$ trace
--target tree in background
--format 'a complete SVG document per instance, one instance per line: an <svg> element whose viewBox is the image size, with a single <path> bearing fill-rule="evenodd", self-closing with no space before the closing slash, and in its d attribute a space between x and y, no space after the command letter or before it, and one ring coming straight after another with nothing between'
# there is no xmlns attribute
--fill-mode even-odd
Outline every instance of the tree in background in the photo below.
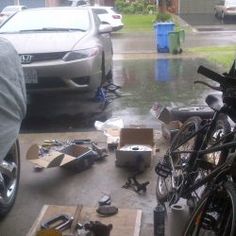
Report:
<svg viewBox="0 0 236 236"><path fill-rule="evenodd" d="M158 11L162 13L165 13L167 11L167 7L166 0L157 0L158 2Z"/></svg>

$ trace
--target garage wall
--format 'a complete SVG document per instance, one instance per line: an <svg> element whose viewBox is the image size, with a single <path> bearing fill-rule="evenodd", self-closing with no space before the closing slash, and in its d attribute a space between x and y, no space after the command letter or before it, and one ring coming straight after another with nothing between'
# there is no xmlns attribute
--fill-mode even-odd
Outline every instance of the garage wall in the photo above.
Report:
<svg viewBox="0 0 236 236"><path fill-rule="evenodd" d="M179 13L181 14L204 13L213 13L214 6L215 4L215 0L179 0Z"/></svg>

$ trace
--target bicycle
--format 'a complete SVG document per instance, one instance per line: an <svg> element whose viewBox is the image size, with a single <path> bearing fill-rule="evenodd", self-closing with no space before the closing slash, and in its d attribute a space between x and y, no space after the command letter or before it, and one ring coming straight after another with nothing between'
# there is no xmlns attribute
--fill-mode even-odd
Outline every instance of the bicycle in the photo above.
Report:
<svg viewBox="0 0 236 236"><path fill-rule="evenodd" d="M221 118L222 114L228 115L236 123L236 114L233 103L235 99L232 93L236 87L236 80L232 79L235 72L234 70L235 64L234 62L229 74L225 73L223 76L202 66L199 67L198 72L219 83L219 88L202 81L196 81L196 83L201 83L213 89L218 90L223 92L223 101L224 105L220 107L219 99L209 94L206 99L208 106L212 108L215 112L212 119L203 121L198 117L193 117L186 121L180 131L175 137L169 149L163 159L163 161L158 163L155 169L158 176L156 192L157 198L161 203L168 201L170 205L176 203L181 197L186 199L189 206L194 208L195 202L201 198L202 190L199 194L195 191L200 187L207 183L207 182L195 188L189 189L189 187L194 186L195 181L203 179L218 166L225 162L229 150L224 146L220 149L214 152L204 153L202 151L218 144L227 142L233 139L235 131L231 132L229 123L227 122L225 118ZM185 148L186 146L186 150L178 150ZM214 137L215 133L217 137ZM187 189L189 191L183 191Z"/></svg>
<svg viewBox="0 0 236 236"><path fill-rule="evenodd" d="M205 184L208 184L208 188L204 192L201 199L192 214L184 230L183 234L184 236L205 235L209 235L232 236L236 235L236 186L234 182L235 176L236 153L234 152L229 155L227 159L224 163L217 167L207 176L194 184L190 188L185 190L185 194L190 191L190 192ZM213 151L222 149L222 145L207 150L199 151L204 154ZM226 148L235 147L236 143L235 141L224 144Z"/></svg>

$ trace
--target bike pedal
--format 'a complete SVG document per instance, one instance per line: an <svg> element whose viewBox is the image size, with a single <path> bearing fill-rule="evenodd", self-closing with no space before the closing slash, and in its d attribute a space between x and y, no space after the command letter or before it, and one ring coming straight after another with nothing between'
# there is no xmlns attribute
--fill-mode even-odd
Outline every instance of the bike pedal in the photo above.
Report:
<svg viewBox="0 0 236 236"><path fill-rule="evenodd" d="M171 169L167 164L163 163L158 163L155 168L155 170L156 174L164 178L165 178L169 177L167 176L171 174Z"/></svg>
<svg viewBox="0 0 236 236"><path fill-rule="evenodd" d="M212 215L208 214L207 213L204 217L202 224L202 227L206 230L210 230L214 229L214 228L216 224L216 220Z"/></svg>

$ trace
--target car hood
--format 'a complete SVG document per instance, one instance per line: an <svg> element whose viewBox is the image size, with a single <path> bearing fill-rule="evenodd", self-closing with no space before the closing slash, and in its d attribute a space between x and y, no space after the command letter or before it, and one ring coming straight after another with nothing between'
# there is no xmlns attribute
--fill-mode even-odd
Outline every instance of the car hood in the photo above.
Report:
<svg viewBox="0 0 236 236"><path fill-rule="evenodd" d="M68 34L62 33L57 33L59 32L55 33L38 33L28 34L30 33L24 34L0 34L0 37L2 37L10 41L13 45L19 54L32 53L43 53L56 52L69 51L73 49L74 47L86 34L85 32L72 32Z"/></svg>

